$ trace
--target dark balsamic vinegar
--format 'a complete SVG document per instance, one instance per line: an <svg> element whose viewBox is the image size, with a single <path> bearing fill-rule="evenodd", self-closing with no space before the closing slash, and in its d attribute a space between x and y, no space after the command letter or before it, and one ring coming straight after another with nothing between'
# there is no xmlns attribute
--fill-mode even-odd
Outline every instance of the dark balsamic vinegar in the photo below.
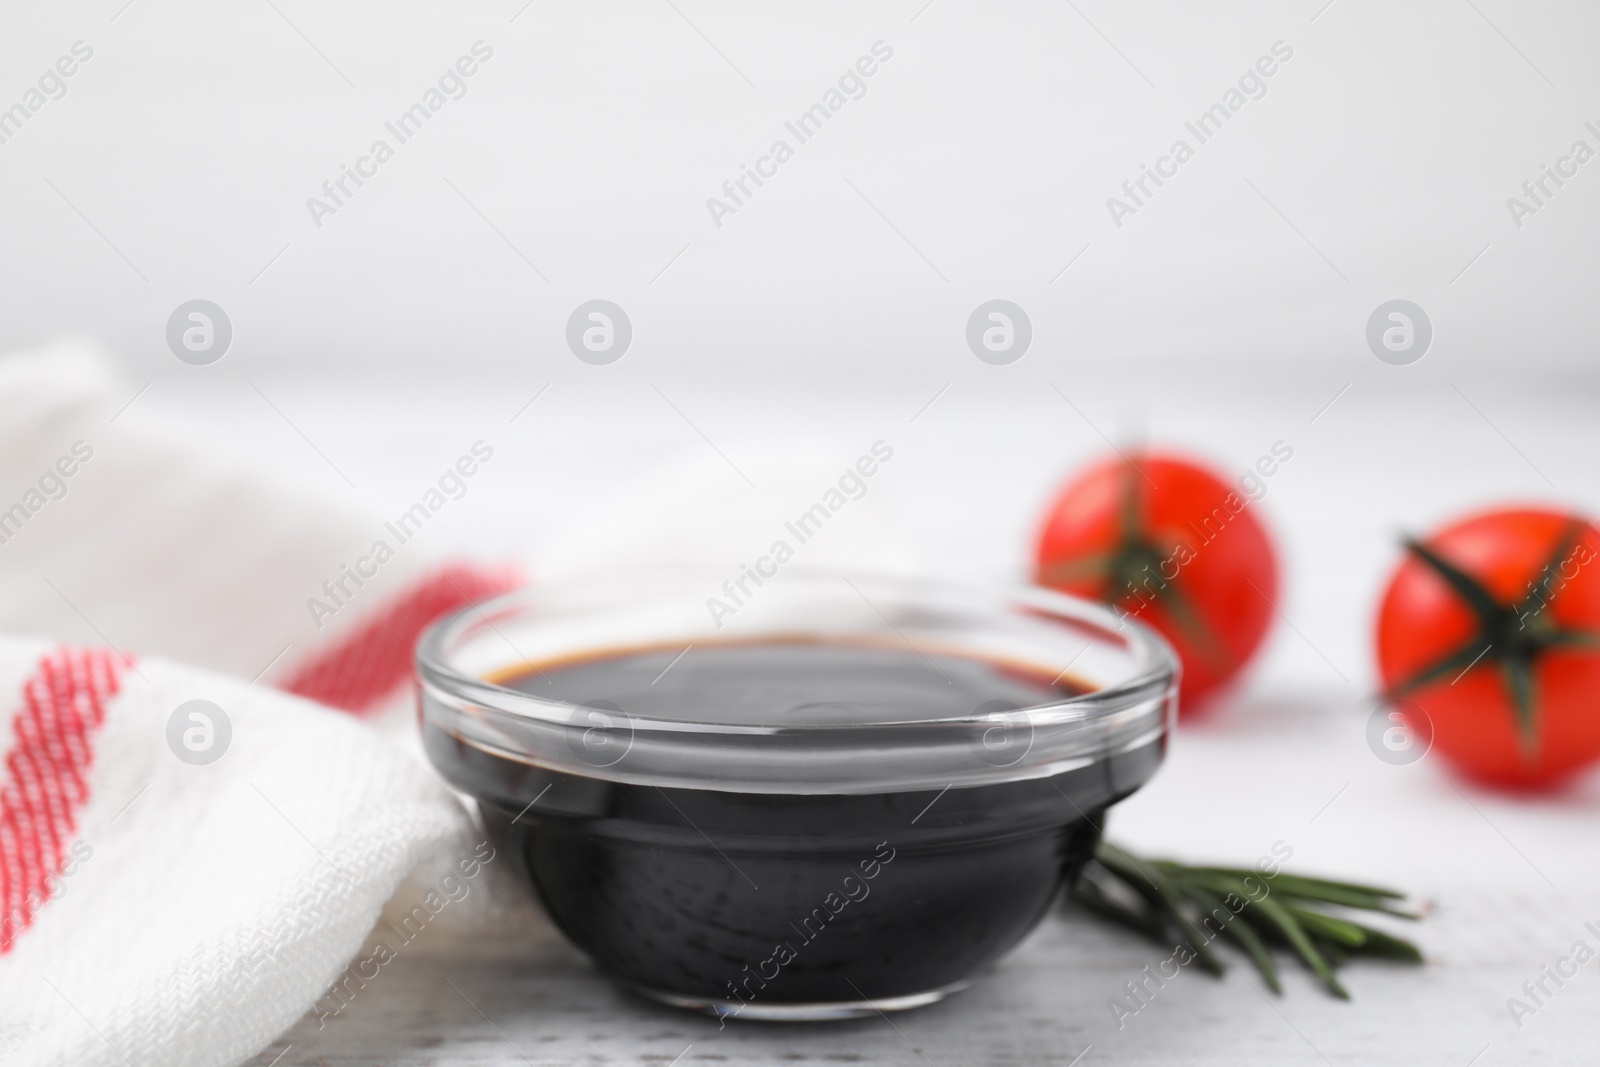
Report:
<svg viewBox="0 0 1600 1067"><path fill-rule="evenodd" d="M609 975L644 990L734 1004L850 1003L911 996L955 985L1003 954L1030 931L1093 850L1103 809L1147 780L1161 757L1156 744L1054 776L967 787L842 794L758 793L644 786L545 769L491 754L429 724L423 735L430 757L452 783L477 797L494 843L538 893L561 929ZM967 717L984 706L1029 707L1083 692L1025 668L966 657L845 643L768 641L695 648L677 661L680 649L634 649L545 665L498 682L545 698L621 709L633 718L755 725L818 725L908 722Z"/></svg>

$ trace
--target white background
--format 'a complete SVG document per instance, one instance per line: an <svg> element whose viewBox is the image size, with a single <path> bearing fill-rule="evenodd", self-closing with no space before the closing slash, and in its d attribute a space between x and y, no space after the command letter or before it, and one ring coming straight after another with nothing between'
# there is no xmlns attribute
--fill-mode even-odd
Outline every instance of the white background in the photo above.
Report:
<svg viewBox="0 0 1600 1067"><path fill-rule="evenodd" d="M84 330L108 340L150 374L175 372L160 340L168 311L193 296L221 303L236 324L235 350L209 379L238 374L489 370L550 375L570 368L560 329L577 303L600 295L624 305L636 323L636 350L605 379L841 390L864 379L905 386L979 375L960 339L968 311L991 296L1017 300L1036 322L1036 350L1010 378L1105 376L1125 389L1201 378L1307 387L1369 370L1360 329L1378 302L1400 296L1425 306L1437 325L1437 347L1410 380L1588 381L1598 166L1586 167L1519 231L1504 202L1577 140L1600 114L1600 77L1589 53L1600 11L1579 3L1287 3L873 4L554 3L232 4L108 0L97 4L11 5L0 41L0 100L8 105L78 39L96 54L1 152L3 348ZM1104 203L1281 39L1294 56L1149 205L1117 230ZM895 55L741 212L716 228L704 203L880 39ZM495 56L340 212L317 229L305 204L480 38Z"/></svg>

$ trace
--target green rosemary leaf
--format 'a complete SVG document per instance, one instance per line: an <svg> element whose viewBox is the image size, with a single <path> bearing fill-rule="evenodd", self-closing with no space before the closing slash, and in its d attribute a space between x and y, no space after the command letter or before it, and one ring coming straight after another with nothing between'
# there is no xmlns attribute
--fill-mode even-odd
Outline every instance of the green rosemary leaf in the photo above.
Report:
<svg viewBox="0 0 1600 1067"><path fill-rule="evenodd" d="M1196 955L1202 967L1213 974L1221 974L1225 971L1222 962L1208 946L1209 940L1184 913L1184 899L1162 869L1157 866L1140 862L1120 847L1103 840L1097 848L1095 858L1108 870L1114 873L1158 910L1163 920L1169 922Z"/></svg>
<svg viewBox="0 0 1600 1067"><path fill-rule="evenodd" d="M1313 936L1312 941L1331 967L1336 969L1347 962L1349 949L1335 942Z"/></svg>
<svg viewBox="0 0 1600 1067"><path fill-rule="evenodd" d="M1269 875L1259 870L1206 866L1180 868L1199 873L1214 873L1241 879L1253 877L1278 889L1311 899L1327 899L1321 894L1335 892L1370 897L1380 901L1405 899L1406 894L1396 890L1359 883L1339 881L1284 873ZM1333 903L1345 902L1328 900Z"/></svg>
<svg viewBox="0 0 1600 1067"><path fill-rule="evenodd" d="M1313 972L1317 974L1332 993L1342 999L1349 999L1349 994L1338 981L1326 959L1320 953L1294 915L1278 901L1270 895L1252 903L1254 910L1275 926L1285 939Z"/></svg>
<svg viewBox="0 0 1600 1067"><path fill-rule="evenodd" d="M1312 934L1320 940L1332 942L1347 948L1359 948L1365 943L1367 936L1363 928L1351 922L1291 904L1285 904L1286 909Z"/></svg>
<svg viewBox="0 0 1600 1067"><path fill-rule="evenodd" d="M1420 965L1425 962L1420 950L1409 941L1366 926L1360 926L1366 936L1366 940L1359 950L1360 954L1378 957Z"/></svg>
<svg viewBox="0 0 1600 1067"><path fill-rule="evenodd" d="M1286 890L1279 890L1278 894L1288 905L1305 907L1314 906L1321 908L1327 905L1335 905L1346 908L1374 913L1409 921L1418 921L1423 917L1418 913L1389 906L1388 902L1358 903L1351 899L1336 899L1339 895L1333 892L1320 895L1310 896Z"/></svg>
<svg viewBox="0 0 1600 1067"><path fill-rule="evenodd" d="M1248 902L1241 913L1248 920L1260 920L1266 928L1274 932L1293 949L1324 982L1335 995L1348 1000L1348 995L1333 975L1332 970L1294 914L1271 895L1255 897L1241 879L1212 874L1195 876L1197 881L1202 880L1208 887L1234 894Z"/></svg>
<svg viewBox="0 0 1600 1067"><path fill-rule="evenodd" d="M1126 927L1156 943L1165 945L1168 940L1166 928L1147 911L1140 911L1115 901L1090 877L1083 877L1074 885L1071 896L1074 902L1099 915Z"/></svg>
<svg viewBox="0 0 1600 1067"><path fill-rule="evenodd" d="M1360 910L1380 912L1413 919L1413 914L1393 908L1393 898L1379 897L1359 891L1341 888L1285 882L1281 883L1274 881L1271 885L1271 891L1304 901L1322 904L1331 904Z"/></svg>
<svg viewBox="0 0 1600 1067"><path fill-rule="evenodd" d="M1183 887L1207 918L1215 918L1223 930L1245 950L1272 991L1278 994L1282 992L1276 968L1264 943L1248 922L1239 920L1239 916L1227 907L1223 899L1217 896L1198 882L1184 882Z"/></svg>
<svg viewBox="0 0 1600 1067"><path fill-rule="evenodd" d="M1210 871L1184 872L1177 876L1183 884L1201 886L1225 897L1230 895L1239 897L1247 902L1261 894L1262 885L1258 883L1255 891L1251 892L1245 882L1236 876Z"/></svg>

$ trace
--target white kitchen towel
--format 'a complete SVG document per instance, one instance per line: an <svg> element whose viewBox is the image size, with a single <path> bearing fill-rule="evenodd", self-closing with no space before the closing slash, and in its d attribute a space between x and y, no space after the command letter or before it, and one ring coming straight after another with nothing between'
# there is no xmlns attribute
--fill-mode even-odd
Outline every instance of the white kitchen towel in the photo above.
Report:
<svg viewBox="0 0 1600 1067"><path fill-rule="evenodd" d="M341 713L250 683L157 660L7 639L0 644L0 1063L21 1067L209 1067L238 1063L257 1052L311 1008L362 945L388 899L417 865L448 861L462 887L481 877L484 860L463 810L426 768L369 727Z"/></svg>
<svg viewBox="0 0 1600 1067"><path fill-rule="evenodd" d="M250 456L123 409L138 392L93 351L73 344L0 359L0 1064L19 1067L92 1064L228 1065L247 1059L314 1005L359 948L395 889L421 867L447 895L489 876L465 811L415 755L349 715L409 705L410 652L417 634L432 618L515 584L517 570L455 561L412 540L431 514L488 456L473 456L422 496L399 528L281 477Z"/></svg>

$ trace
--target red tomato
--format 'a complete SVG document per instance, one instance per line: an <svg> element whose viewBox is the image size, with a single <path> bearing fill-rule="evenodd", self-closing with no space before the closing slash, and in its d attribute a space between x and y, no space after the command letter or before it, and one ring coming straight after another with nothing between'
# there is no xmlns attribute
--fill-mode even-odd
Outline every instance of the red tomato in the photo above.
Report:
<svg viewBox="0 0 1600 1067"><path fill-rule="evenodd" d="M1381 603L1376 632L1377 657L1386 692L1403 716L1409 700L1430 719L1434 748L1472 778L1491 784L1526 788L1547 785L1600 758L1600 561L1600 535L1589 521L1547 509L1509 509L1483 513L1444 527L1422 543L1408 542L1408 554L1391 577Z"/></svg>
<svg viewBox="0 0 1600 1067"><path fill-rule="evenodd" d="M1064 487L1051 505L1036 545L1036 582L1108 603L1118 612L1150 624L1168 639L1181 659L1180 709L1192 710L1238 672L1259 645L1271 621L1277 589L1276 559L1264 528L1251 511L1249 494L1192 462L1171 455L1114 456L1086 470ZM1292 449L1280 443L1279 460L1292 456Z"/></svg>

